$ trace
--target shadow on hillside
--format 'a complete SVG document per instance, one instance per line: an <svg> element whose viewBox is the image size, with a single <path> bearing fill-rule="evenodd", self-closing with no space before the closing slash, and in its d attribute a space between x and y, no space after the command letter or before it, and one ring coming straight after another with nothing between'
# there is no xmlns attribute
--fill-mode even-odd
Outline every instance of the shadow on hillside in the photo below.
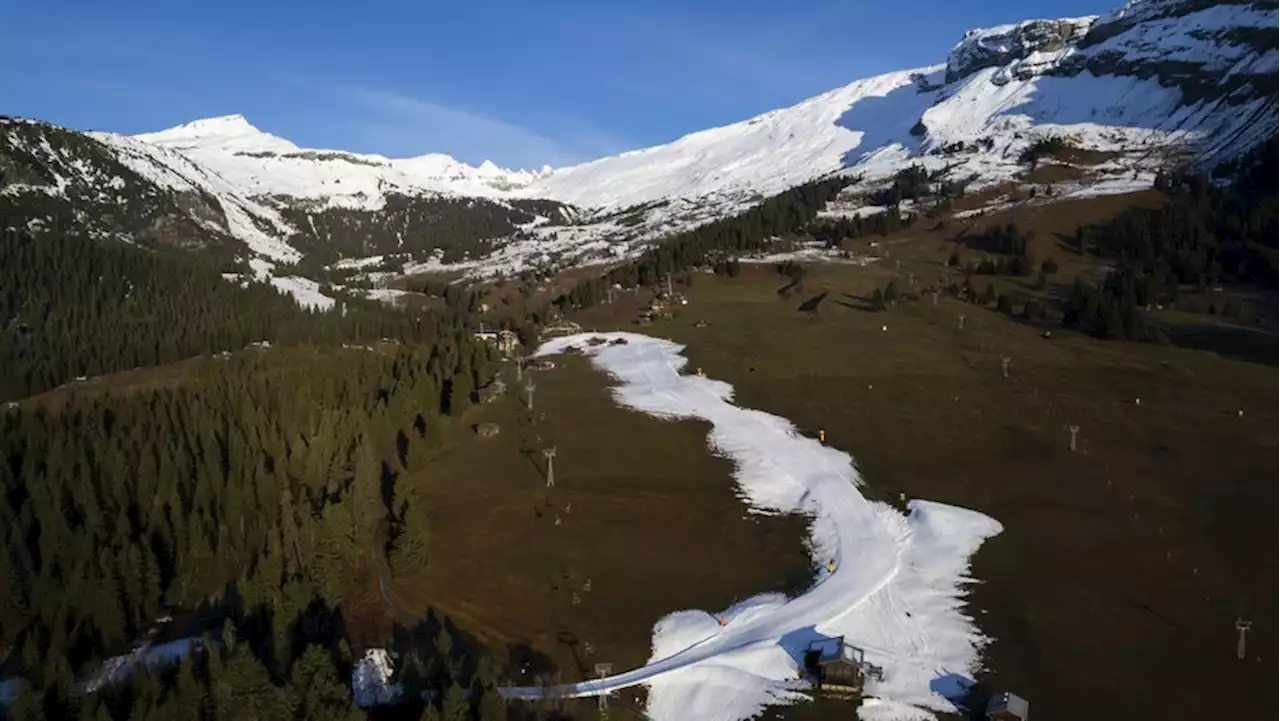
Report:
<svg viewBox="0 0 1280 721"><path fill-rule="evenodd" d="M1081 93L1082 84L1079 78L1040 76L1011 106L991 106L988 117L1017 116L1029 118L1034 124L1050 122L1066 125L1093 123L1109 126L1159 130L1171 130L1165 113L1152 114L1152 107L1168 102L1163 93L1141 94L1149 102L1135 102L1134 81L1131 77L1115 76L1096 77L1081 75L1090 78L1086 93ZM863 134L857 147L847 151L842 160L843 168L853 167L878 152L896 145L913 154L920 154L921 142L910 131L947 90L920 91L915 83L909 83L883 95L863 97L852 103L836 121L837 126ZM979 122L982 108L966 107L970 122ZM990 82L968 78L952 86L952 90L967 82ZM940 83L942 73L936 73L928 80Z"/></svg>
<svg viewBox="0 0 1280 721"><path fill-rule="evenodd" d="M911 129L934 102L935 92L920 92L914 83L909 83L884 95L863 97L854 102L836 121L837 126L863 134L857 147L848 151L842 159L843 167L848 168L858 164L876 152L894 145L900 145L908 152L917 155L920 151L920 140L911 134Z"/></svg>
<svg viewBox="0 0 1280 721"><path fill-rule="evenodd" d="M1135 102L1134 78L1115 76L1094 77L1083 73L1079 78L1089 77L1087 92L1082 92L1082 85L1077 78L1043 76L1036 79L1029 92L1023 93L1016 104L1003 108L995 116L1026 116L1036 123L1050 122L1063 125L1090 123L1112 126L1157 130L1170 128L1151 122L1153 117L1169 119L1164 111L1153 116L1152 106L1164 107L1168 99L1161 93L1146 94L1138 93L1135 97L1150 98L1150 103Z"/></svg>
<svg viewBox="0 0 1280 721"><path fill-rule="evenodd" d="M1180 347L1212 352L1225 357L1274 367L1278 365L1277 349L1277 335L1268 332L1237 326L1210 324L1171 324L1163 329L1170 342Z"/></svg>
<svg viewBox="0 0 1280 721"><path fill-rule="evenodd" d="M841 292L842 299L832 300L836 304L851 309L866 312L876 312L872 306L870 297L864 297L856 296L846 292Z"/></svg>
<svg viewBox="0 0 1280 721"><path fill-rule="evenodd" d="M825 291L804 301L797 306L797 311L812 313L817 311L829 293Z"/></svg>

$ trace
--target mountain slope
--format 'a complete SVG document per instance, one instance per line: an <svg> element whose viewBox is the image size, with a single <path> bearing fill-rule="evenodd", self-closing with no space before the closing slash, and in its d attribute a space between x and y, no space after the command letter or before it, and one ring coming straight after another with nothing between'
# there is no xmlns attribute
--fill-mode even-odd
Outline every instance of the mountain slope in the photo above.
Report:
<svg viewBox="0 0 1280 721"><path fill-rule="evenodd" d="M1208 158L1240 151L1260 139L1259 132L1275 129L1276 3L1208 3L1197 0L1135 0L1106 17L1030 21L967 33L943 64L861 80L796 105L735 124L688 135L672 143L556 171L521 190L584 206L629 206L674 195L688 197L753 191L767 194L829 172L848 171L879 179L891 174L905 157L922 155L955 143L994 139L991 149L970 149L946 160L993 182L1015 172L1017 154L1041 132L1064 132L1080 147L1121 152L1139 161L1151 150L1208 142L1194 151Z"/></svg>
<svg viewBox="0 0 1280 721"><path fill-rule="evenodd" d="M432 154L406 159L390 159L380 156L333 150L309 150L253 127L243 116L235 115L198 120L168 130L134 136L137 140L182 153L215 171L252 196L283 197L321 201L322 207L364 210L380 210L387 194L413 195L446 193L483 197L500 197L513 188L524 187L541 176L535 172L501 170L489 162L476 169L443 154Z"/></svg>
<svg viewBox="0 0 1280 721"><path fill-rule="evenodd" d="M1277 5L1275 1L1135 0L1105 16L1029 21L969 32L935 65L863 79L795 105L730 125L690 134L671 143L555 170L508 171L486 163L476 168L439 153L401 160L334 150L308 150L256 128L240 115L212 118L133 137L104 133L79 134L41 124L0 124L1 202L29 205L33 223L47 217L50 204L74 207L70 217L120 238L182 245L197 250L214 247L279 263L301 263L302 273L349 258L383 255L411 271L450 269L477 276L605 263L634 255L657 238L741 211L785 189L836 173L852 179L840 212L855 212L907 164L920 164L934 182L980 189L1015 183L1060 184L1056 196L1124 192L1150 183L1159 168L1178 161L1207 165L1232 157L1274 133L1277 122ZM1061 174L1032 174L1039 149L1051 137L1080 152L1054 161ZM119 183L134 188L121 213Z"/></svg>

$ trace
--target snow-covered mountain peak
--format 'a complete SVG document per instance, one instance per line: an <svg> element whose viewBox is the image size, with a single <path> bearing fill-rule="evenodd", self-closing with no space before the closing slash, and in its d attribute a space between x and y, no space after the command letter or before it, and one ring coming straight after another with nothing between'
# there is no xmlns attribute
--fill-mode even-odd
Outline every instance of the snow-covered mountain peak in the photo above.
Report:
<svg viewBox="0 0 1280 721"><path fill-rule="evenodd" d="M124 166L181 201L192 221L243 241L254 254L280 262L319 253L373 256L412 253L419 267L459 269L476 275L516 272L524 268L615 262L659 238L745 209L787 188L839 173L852 181L835 213L858 212L904 168L919 164L935 181L972 192L1039 182L1026 152L1051 135L1071 149L1055 160L1055 197L1133 190L1172 160L1214 164L1276 133L1277 7L1275 0L1136 0L1103 16L1025 21L970 31L953 48L937 48L937 65L875 76L742 121L691 133L665 144L553 170L509 170L487 160L475 167L439 152L408 158L304 148L256 128L241 115L208 118L136 138L92 132ZM58 193L77 170L62 163L35 138L14 132L0 146L0 169L7 153L24 157L8 167L34 167L39 156L57 172L16 172L7 192ZM463 242L436 232L444 226L455 236L479 235ZM161 208L168 194L157 192L151 207Z"/></svg>
<svg viewBox="0 0 1280 721"><path fill-rule="evenodd" d="M224 153L281 153L296 152L299 147L289 141L262 131L251 124L243 115L234 114L195 120L166 130L133 136L142 141L180 151L214 151Z"/></svg>

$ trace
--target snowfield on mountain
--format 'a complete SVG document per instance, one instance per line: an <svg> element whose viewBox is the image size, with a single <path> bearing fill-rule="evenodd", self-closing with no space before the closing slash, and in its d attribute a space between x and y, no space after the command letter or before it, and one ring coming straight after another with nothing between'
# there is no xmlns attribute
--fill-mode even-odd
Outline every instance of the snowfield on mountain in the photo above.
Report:
<svg viewBox="0 0 1280 721"><path fill-rule="evenodd" d="M1150 184L1158 168L1186 159L1206 166L1244 151L1273 132L1277 123L1276 3L1135 0L1105 16L1019 22L967 33L934 65L872 77L745 121L689 134L672 142L564 168L515 171L486 162L475 168L442 153L402 159L334 150L308 150L256 128L239 115L205 119L133 137L94 132L128 166L163 188L204 192L221 206L222 221L202 219L244 243L247 254L276 262L296 262L300 235L321 246L329 238L317 226L318 214L330 211L364 213L371 224L396 199L473 199L490 209L534 218L445 260L439 251L420 251L402 271L458 270L473 278L516 273L532 267L551 271L630 258L665 235L738 212L788 188L836 173L855 179L847 198L881 187L908 163L918 163L946 180L967 182L970 190L1027 182L1023 150L1052 135L1095 157L1075 166L1081 177L1055 195L1125 192ZM527 211L520 204L536 201L571 205ZM400 241L415 228L397 226L385 232ZM377 247L367 255L393 253L396 247ZM61 183L42 192L62 192Z"/></svg>

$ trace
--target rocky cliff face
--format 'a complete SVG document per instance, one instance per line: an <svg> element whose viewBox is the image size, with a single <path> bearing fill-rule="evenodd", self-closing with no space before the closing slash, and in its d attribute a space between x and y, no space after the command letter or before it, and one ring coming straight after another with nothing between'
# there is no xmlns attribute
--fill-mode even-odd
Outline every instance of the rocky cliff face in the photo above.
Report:
<svg viewBox="0 0 1280 721"><path fill-rule="evenodd" d="M197 187L176 188L160 186L131 169L112 149L84 134L41 123L12 119L0 119L0 213L9 227L22 226L33 232L79 232L95 237L157 247L235 252L242 246L231 231L220 200L206 189Z"/></svg>
<svg viewBox="0 0 1280 721"><path fill-rule="evenodd" d="M1236 106L1276 92L1276 76L1279 14L1275 0L1231 0L1212 2L1205 0L1134 0L1094 23L1075 50L1056 71L1068 77L1086 71L1096 75L1129 75L1157 80L1161 85L1181 88L1187 103L1220 98Z"/></svg>
<svg viewBox="0 0 1280 721"><path fill-rule="evenodd" d="M1107 15L1061 20L1036 20L968 32L947 57L946 83L957 82L985 68L1000 67L990 80L998 84L1045 75L1073 77L1087 71L1095 76L1132 76L1155 79L1163 85L1183 89L1187 103L1222 97L1235 105L1275 91L1277 2L1262 0L1134 0Z"/></svg>
<svg viewBox="0 0 1280 721"><path fill-rule="evenodd" d="M1084 37L1096 19L1092 17L1056 20L1033 20L994 28L969 31L961 42L954 47L947 58L946 82L951 83L966 77L979 70L990 67L1010 65L1016 68L1011 74L1021 80L1034 75L1037 68L1050 66L1065 51Z"/></svg>

